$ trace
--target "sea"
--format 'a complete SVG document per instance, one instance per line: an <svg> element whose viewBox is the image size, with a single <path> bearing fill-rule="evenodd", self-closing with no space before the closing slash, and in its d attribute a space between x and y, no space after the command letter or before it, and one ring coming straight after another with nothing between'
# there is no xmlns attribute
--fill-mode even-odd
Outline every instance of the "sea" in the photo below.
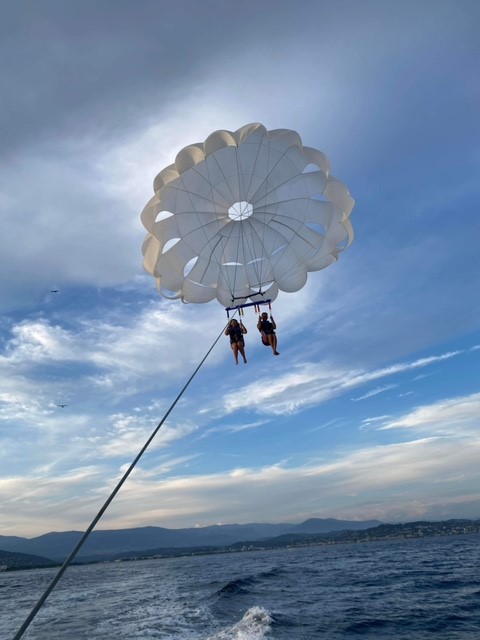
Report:
<svg viewBox="0 0 480 640"><path fill-rule="evenodd" d="M72 566L65 573L22 637L31 640L171 640L301 640L370 638L404 640L443 639L480 639L480 534L307 547ZM55 568L0 573L0 639L12 639L56 573Z"/></svg>

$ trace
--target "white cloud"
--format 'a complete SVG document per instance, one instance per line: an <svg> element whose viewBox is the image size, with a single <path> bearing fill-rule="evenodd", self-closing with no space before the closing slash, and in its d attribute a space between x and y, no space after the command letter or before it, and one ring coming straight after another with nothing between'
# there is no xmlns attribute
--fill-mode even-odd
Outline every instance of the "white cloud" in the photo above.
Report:
<svg viewBox="0 0 480 640"><path fill-rule="evenodd" d="M53 325L45 320L36 320L32 321L24 321L12 328L12 337L6 349L7 356L0 356L0 365L9 363L19 367L26 364L30 365L47 361L61 361L78 360L82 357L80 349L76 349L72 333L57 325Z"/></svg>
<svg viewBox="0 0 480 640"><path fill-rule="evenodd" d="M352 401L359 401L364 400L384 392L399 386L396 384L388 384L377 388L373 389L366 393L361 396L355 398L351 398Z"/></svg>
<svg viewBox="0 0 480 640"><path fill-rule="evenodd" d="M367 428L376 423L381 422L385 422L385 420L391 416L387 415L381 415L379 416L369 417L362 420L362 428Z"/></svg>
<svg viewBox="0 0 480 640"><path fill-rule="evenodd" d="M112 427L105 430L101 437L97 434L94 455L100 458L107 457L122 457L135 456L150 437L157 426L144 416L135 416L124 414L111 415ZM168 447L172 442L186 437L195 432L198 428L196 424L177 424L173 425L164 423L152 442L149 446L149 450Z"/></svg>
<svg viewBox="0 0 480 640"><path fill-rule="evenodd" d="M338 452L334 459L296 468L275 464L259 468L237 467L223 473L169 476L165 478L165 470L174 466L160 460L155 469L134 471L110 507L99 528L114 528L155 524L170 527L191 526L192 521L210 524L215 522L298 521L311 515L344 517L356 519L378 518L390 521L428 517L441 504L463 501L465 515L473 516L480 497L478 490L480 442L478 437L455 436L448 438L428 437L401 443L371 447L349 452ZM23 525L34 515L37 521L36 532L46 531L58 523L68 521L71 527L82 529L93 515L97 496L107 496L107 485L93 488L93 481L99 482L99 468L74 469L69 475L50 478L35 477L4 479L0 485L4 517L12 522L10 532L21 533ZM67 498L67 489L83 497Z"/></svg>
<svg viewBox="0 0 480 640"><path fill-rule="evenodd" d="M480 426L480 393L475 393L470 395L440 400L432 404L415 408L414 410L399 418L390 421L379 428L382 430L402 428L410 429L420 432L424 431L441 434L446 434L478 433Z"/></svg>
<svg viewBox="0 0 480 640"><path fill-rule="evenodd" d="M311 406L319 404L353 389L374 381L431 365L431 364L450 359L462 353L462 351L453 351L438 355L396 364L386 367L369 371L354 371L340 368L325 362L319 364L307 363L295 366L293 371L278 376L262 385L258 380L245 386L234 395L228 393L223 399L223 409L227 414L245 408L245 398L248 398L248 406L261 413L278 415L295 413Z"/></svg>
<svg viewBox="0 0 480 640"><path fill-rule="evenodd" d="M178 378L194 368L205 354L206 348L223 329L224 319L218 314L219 324L208 322L211 316L207 309L198 312L195 321L196 330L192 329L192 318L185 308L159 301L145 306L138 314L132 313L119 317L117 312L113 311L110 318L104 315L100 320L87 313L71 322L68 329L44 319L40 320L24 321L12 327L12 335L0 357L0 399L9 409L5 417L17 415L21 406L39 410L49 407L51 411L57 403L71 403L81 388L84 396L87 392L95 397L108 393L110 401L140 392L154 389L161 390L175 384ZM66 373L50 372L48 376L41 376L42 368L60 364L87 366L83 374L77 370ZM218 349L212 353L206 363L207 367L215 366L226 354ZM201 327L202 341L199 340L198 327Z"/></svg>

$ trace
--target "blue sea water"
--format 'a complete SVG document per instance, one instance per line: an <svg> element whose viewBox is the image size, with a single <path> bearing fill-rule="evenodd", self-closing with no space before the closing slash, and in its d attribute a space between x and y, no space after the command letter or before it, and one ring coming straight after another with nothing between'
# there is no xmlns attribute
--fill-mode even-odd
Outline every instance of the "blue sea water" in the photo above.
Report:
<svg viewBox="0 0 480 640"><path fill-rule="evenodd" d="M364 638L410 640L436 639L447 640L480 638L480 535L461 536L326 546L77 566L68 569L24 635L28 640L121 640L125 639L202 640L296 640ZM11 640L57 571L43 569L0 574L0 639Z"/></svg>

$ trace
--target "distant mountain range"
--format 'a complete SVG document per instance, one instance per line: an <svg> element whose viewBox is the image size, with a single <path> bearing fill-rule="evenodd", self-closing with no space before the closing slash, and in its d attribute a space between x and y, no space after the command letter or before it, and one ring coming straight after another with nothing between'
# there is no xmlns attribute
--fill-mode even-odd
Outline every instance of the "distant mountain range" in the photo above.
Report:
<svg viewBox="0 0 480 640"><path fill-rule="evenodd" d="M310 519L297 525L284 524L215 525L211 527L173 530L153 527L119 530L94 531L74 561L82 563L102 561L114 561L218 553L227 553L243 551L332 544L368 542L453 535L480 534L480 520L469 520L455 519L438 522L419 521L407 523L385 524L378 521L343 521L332 519ZM33 539L0 536L0 570L11 570L50 566L61 563L70 553L83 534L79 532L48 533Z"/></svg>
<svg viewBox="0 0 480 640"><path fill-rule="evenodd" d="M93 531L78 554L76 559L84 562L110 559L132 555L138 556L143 552L165 548L171 549L210 547L226 547L244 541L254 542L285 535L320 534L346 530L364 530L382 524L378 520L357 521L311 518L299 524L271 524L265 523L220 525L198 528L172 529L151 526L139 528L115 530L101 530ZM30 539L13 536L0 536L0 550L12 553L30 554L57 561L64 561L84 533L76 531L69 532L52 532ZM0 556L0 565L3 564Z"/></svg>

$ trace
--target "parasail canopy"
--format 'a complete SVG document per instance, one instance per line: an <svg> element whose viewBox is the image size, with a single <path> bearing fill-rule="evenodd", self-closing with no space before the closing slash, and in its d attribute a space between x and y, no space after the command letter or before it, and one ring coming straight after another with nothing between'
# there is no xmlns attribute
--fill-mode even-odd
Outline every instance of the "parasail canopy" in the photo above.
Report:
<svg viewBox="0 0 480 640"><path fill-rule="evenodd" d="M337 260L339 253L353 241L353 231L349 218L354 202L345 185L331 175L329 161L321 151L304 146L298 132L285 129L267 131L263 125L257 123L244 126L234 132L223 130L215 131L203 142L187 146L178 153L174 163L163 169L154 180L154 195L142 212L141 221L149 232L143 244L144 268L156 278L157 288L163 296L192 303L202 303L217 299L223 306L238 305L251 301L274 300L280 291L296 292L306 284L308 272L320 270Z"/></svg>

